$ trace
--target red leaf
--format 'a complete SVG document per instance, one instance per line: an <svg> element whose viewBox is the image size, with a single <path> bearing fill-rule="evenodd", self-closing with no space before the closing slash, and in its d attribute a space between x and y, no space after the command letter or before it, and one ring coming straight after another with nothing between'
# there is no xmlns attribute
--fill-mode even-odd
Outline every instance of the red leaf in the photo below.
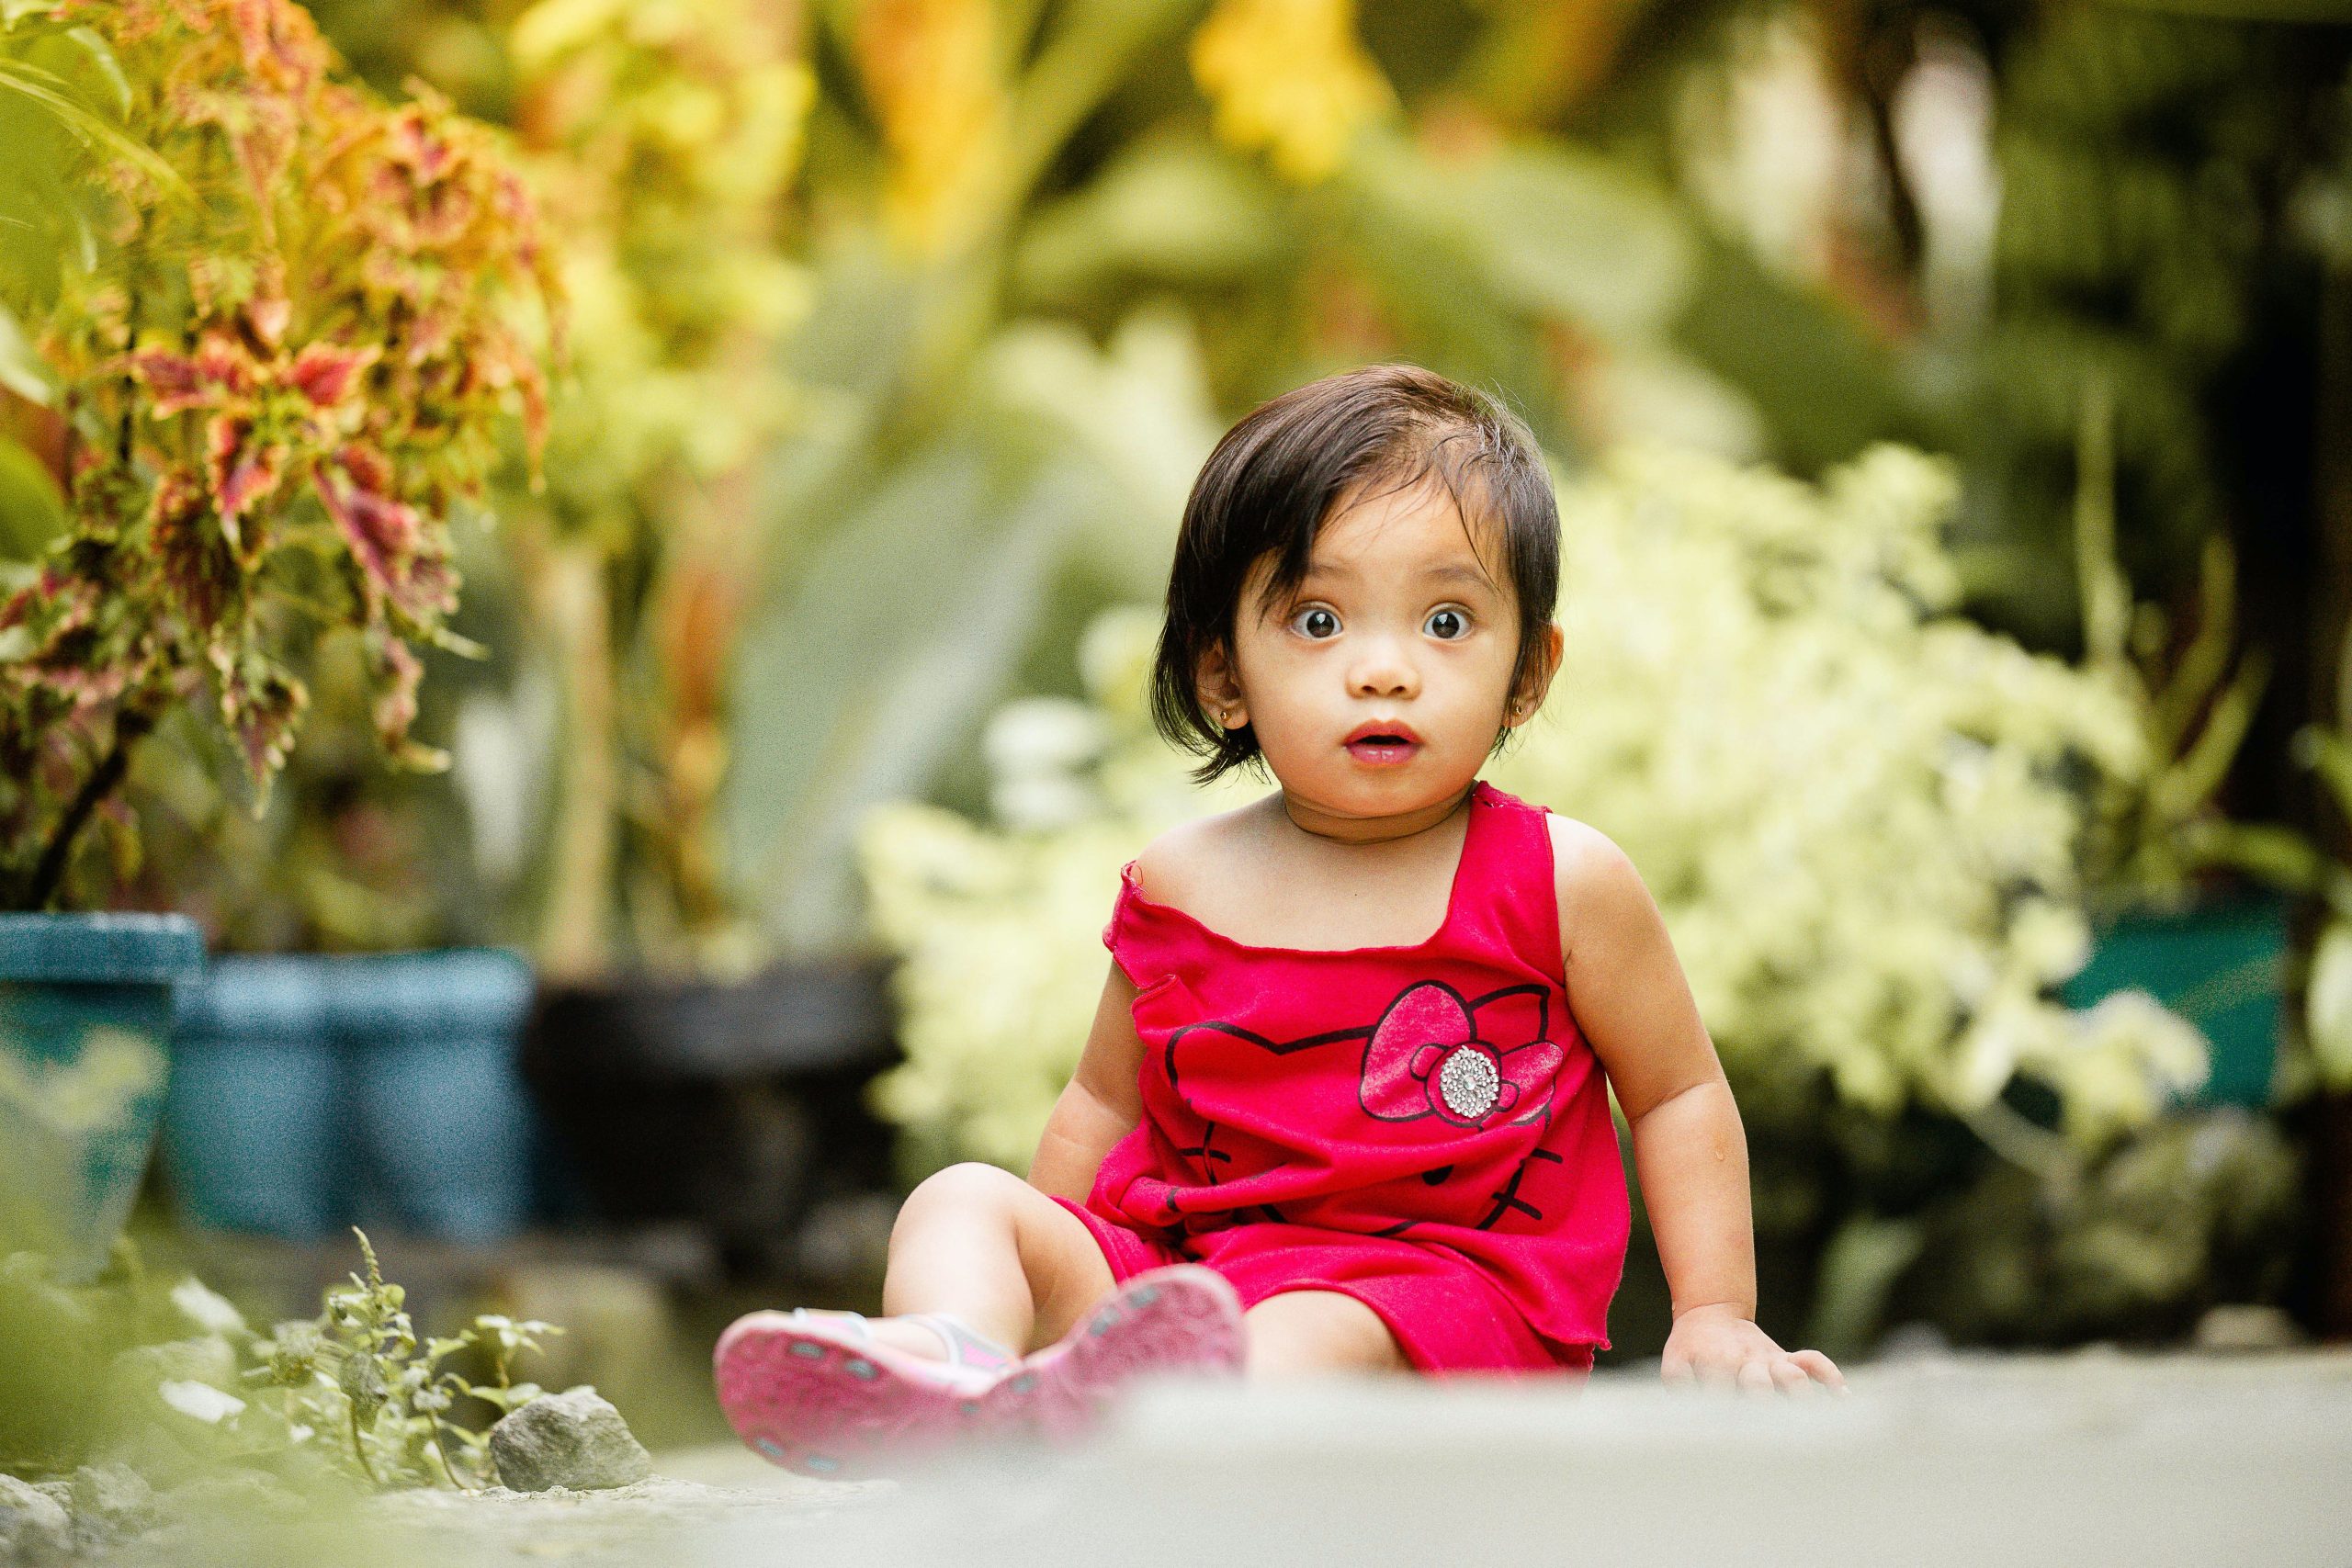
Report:
<svg viewBox="0 0 2352 1568"><path fill-rule="evenodd" d="M404 641L397 637L385 636L375 649L384 687L374 705L374 716L380 743L387 752L399 753L405 744L417 712L417 689L423 674L423 665Z"/></svg>
<svg viewBox="0 0 2352 1568"><path fill-rule="evenodd" d="M156 418L167 418L194 407L216 406L250 396L254 384L254 363L242 348L223 334L208 333L191 357L163 349L141 349L127 356L131 376L148 388L153 401L150 412Z"/></svg>
<svg viewBox="0 0 2352 1568"><path fill-rule="evenodd" d="M331 409L345 401L357 383L360 373L378 359L381 350L375 345L355 348L316 342L302 348L286 376L287 382L304 396L316 409Z"/></svg>
<svg viewBox="0 0 2352 1568"><path fill-rule="evenodd" d="M135 351L129 358L130 372L151 392L153 415L161 419L211 400L211 389L205 385L192 358L159 349Z"/></svg>
<svg viewBox="0 0 2352 1568"><path fill-rule="evenodd" d="M254 784L265 784L282 766L292 744L295 727L309 700L303 682L254 651L243 655L218 642L209 651L219 681L221 720L238 744Z"/></svg>
<svg viewBox="0 0 2352 1568"><path fill-rule="evenodd" d="M239 578L236 564L222 547L221 531L209 525L207 491L187 473L175 469L157 485L151 515L150 539L163 579L192 626L208 634L218 623Z"/></svg>
<svg viewBox="0 0 2352 1568"><path fill-rule="evenodd" d="M314 470L319 493L360 569L371 619L385 600L414 621L426 623L455 608L455 583L445 564L431 552L423 517L414 507L384 493L375 485L390 476L380 456L356 446L345 448L331 463L319 465Z"/></svg>
<svg viewBox="0 0 2352 1568"><path fill-rule="evenodd" d="M225 414L215 416L208 425L208 452L211 490L224 532L249 560L254 554L238 525L253 503L276 491L283 476L285 453L279 446L252 443L253 423L249 419Z"/></svg>

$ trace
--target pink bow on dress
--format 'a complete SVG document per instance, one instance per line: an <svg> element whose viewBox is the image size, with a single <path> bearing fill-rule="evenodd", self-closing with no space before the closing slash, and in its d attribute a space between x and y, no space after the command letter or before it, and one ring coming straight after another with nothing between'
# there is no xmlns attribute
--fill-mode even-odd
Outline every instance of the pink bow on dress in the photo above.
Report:
<svg viewBox="0 0 2352 1568"><path fill-rule="evenodd" d="M1455 1126L1476 1129L1538 1120L1545 1113L1565 1054L1557 1044L1541 1039L1506 1049L1477 1038L1471 1010L1457 992L1441 982L1424 981L1409 986L1391 1002L1367 1042L1360 1093L1363 1110L1381 1121L1404 1122L1434 1115Z"/></svg>

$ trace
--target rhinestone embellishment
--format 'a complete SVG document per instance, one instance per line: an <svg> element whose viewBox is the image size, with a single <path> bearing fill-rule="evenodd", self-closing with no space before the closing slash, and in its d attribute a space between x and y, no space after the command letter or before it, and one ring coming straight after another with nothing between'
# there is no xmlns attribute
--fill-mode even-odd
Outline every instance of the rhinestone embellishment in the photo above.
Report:
<svg viewBox="0 0 2352 1568"><path fill-rule="evenodd" d="M1448 1112L1464 1121L1478 1121L1493 1110L1499 1097L1500 1078L1494 1062L1483 1052L1466 1048L1454 1050L1442 1066L1438 1077L1438 1091Z"/></svg>

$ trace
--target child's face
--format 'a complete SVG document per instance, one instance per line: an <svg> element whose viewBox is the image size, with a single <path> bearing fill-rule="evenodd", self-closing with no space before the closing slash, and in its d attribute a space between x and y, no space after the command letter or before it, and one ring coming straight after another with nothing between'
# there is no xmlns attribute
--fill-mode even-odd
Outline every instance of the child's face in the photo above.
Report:
<svg viewBox="0 0 2352 1568"><path fill-rule="evenodd" d="M1258 561L1244 581L1231 664L1213 652L1204 665L1201 694L1209 715L1252 726L1268 765L1289 795L1339 816L1390 816L1444 801L1468 787L1505 723L1519 632L1516 602L1491 545L1485 549L1495 569L1481 561L1444 490L1425 481L1355 505L1344 496L1311 549L1309 572L1291 599L1261 611L1257 595L1271 575L1272 557ZM1349 743L1367 722L1386 729L1408 728L1419 742L1400 748Z"/></svg>

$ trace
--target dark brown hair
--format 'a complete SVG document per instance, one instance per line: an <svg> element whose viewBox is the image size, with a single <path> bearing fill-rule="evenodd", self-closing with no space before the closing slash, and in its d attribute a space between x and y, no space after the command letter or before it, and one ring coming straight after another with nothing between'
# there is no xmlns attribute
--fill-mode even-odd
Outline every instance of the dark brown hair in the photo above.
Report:
<svg viewBox="0 0 2352 1568"><path fill-rule="evenodd" d="M1521 621L1511 694L1524 693L1557 598L1559 542L1556 502L1537 446L1526 424L1499 400L1419 367L1391 362L1326 377L1273 398L1238 422L1219 441L1193 484L1181 524L1152 678L1151 706L1155 726L1172 744L1207 759L1191 776L1203 784L1246 762L1265 773L1253 725L1227 731L1201 710L1196 685L1199 660L1213 647L1232 650L1242 590L1252 565L1269 554L1276 558L1262 600L1270 605L1295 590L1308 570L1311 544L1329 520L1333 503L1361 485L1369 496L1431 480L1442 484L1476 547L1476 518L1499 537ZM1512 730L1500 728L1493 750L1499 753Z"/></svg>

